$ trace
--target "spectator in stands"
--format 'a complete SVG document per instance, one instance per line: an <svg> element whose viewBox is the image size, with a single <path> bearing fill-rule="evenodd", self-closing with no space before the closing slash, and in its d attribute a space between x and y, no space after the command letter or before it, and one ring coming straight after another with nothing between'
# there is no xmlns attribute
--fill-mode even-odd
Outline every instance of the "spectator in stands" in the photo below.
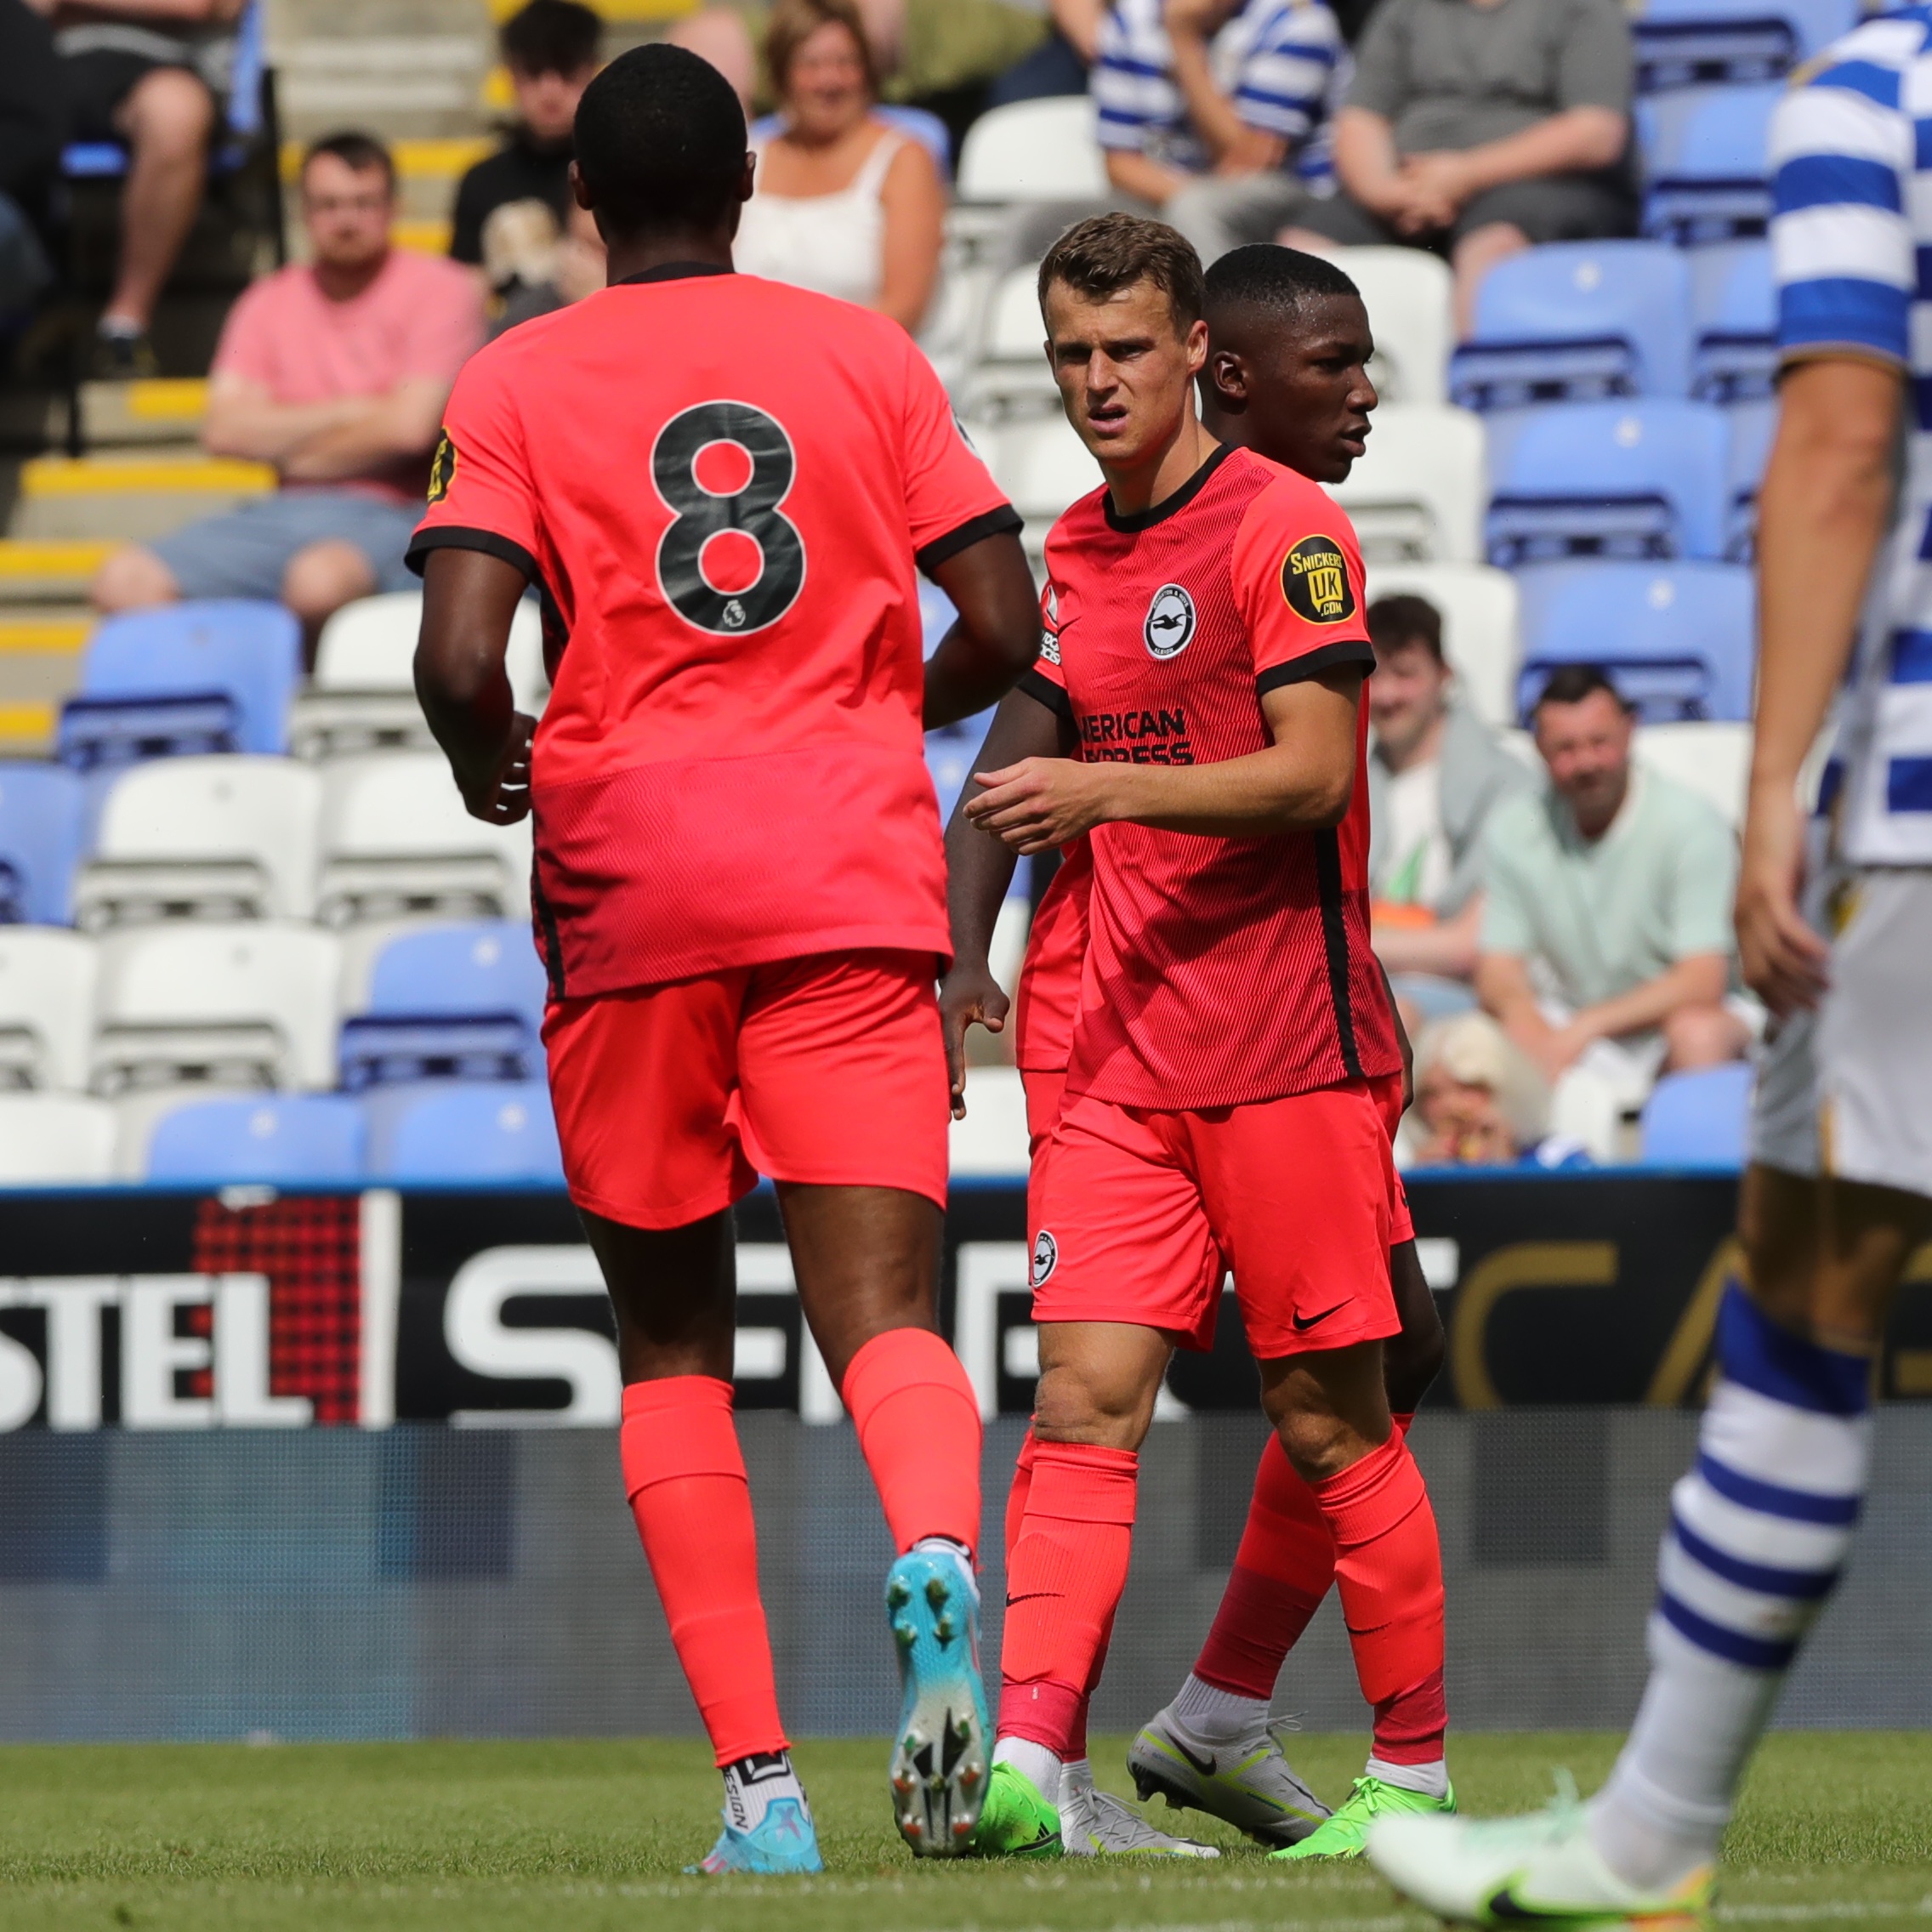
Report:
<svg viewBox="0 0 1932 1932"><path fill-rule="evenodd" d="M273 463L282 486L231 513L194 523L149 546L126 546L105 561L91 588L97 607L110 613L185 598L279 598L301 619L310 644L336 608L370 592L413 588L402 556L419 511L445 401L459 367L481 339L481 295L470 273L452 262L390 247L395 177L389 153L369 136L349 132L315 143L303 162L299 191L311 262L284 268L248 288L230 312L214 357L203 443L212 454Z"/></svg>
<svg viewBox="0 0 1932 1932"><path fill-rule="evenodd" d="M520 323L571 304L606 286L607 268L605 246L589 211L572 206L563 234L542 259L531 261L531 274L506 298L487 330L491 340Z"/></svg>
<svg viewBox="0 0 1932 1932"><path fill-rule="evenodd" d="M1367 694L1374 741L1369 766L1372 831L1369 864L1375 947L1399 994L1425 1019L1471 1006L1482 909L1482 835L1491 812L1503 798L1530 783L1530 774L1458 696L1442 651L1440 614L1423 597L1401 594L1372 603L1367 619L1377 659Z"/></svg>
<svg viewBox="0 0 1932 1932"><path fill-rule="evenodd" d="M128 379L156 372L149 332L159 295L193 224L203 193L209 148L234 48L234 28L244 0L31 0L54 25L55 48L64 65L72 139L125 144L130 157L122 193L119 257L115 281L98 325L92 373L103 379Z"/></svg>
<svg viewBox="0 0 1932 1932"><path fill-rule="evenodd" d="M1052 29L1045 40L992 81L986 103L989 108L1030 99L1087 94L1090 72L1099 57L1101 29L1107 9L1103 0L1048 0L1048 11Z"/></svg>
<svg viewBox="0 0 1932 1932"><path fill-rule="evenodd" d="M1327 173L1325 143L1316 139L1343 47L1335 16L1316 0L1118 0L1103 21L1093 88L1109 180L1118 193L1153 207L1190 240L1205 264L1238 245L1268 241L1311 202L1310 181Z"/></svg>
<svg viewBox="0 0 1932 1932"><path fill-rule="evenodd" d="M492 293L501 296L544 278L526 271L557 246L572 206L568 179L576 105L599 65L600 21L594 11L575 0L531 0L503 25L499 43L516 99L517 119L500 151L469 169L457 189L450 252L453 259L480 270Z"/></svg>
<svg viewBox="0 0 1932 1932"><path fill-rule="evenodd" d="M49 224L51 193L56 182L67 119L61 68L47 22L21 0L0 0L0 329L12 330L27 321L35 301L54 278L41 235Z"/></svg>
<svg viewBox="0 0 1932 1932"><path fill-rule="evenodd" d="M935 164L925 147L875 114L878 77L854 0L779 0L773 10L764 51L785 116L782 132L752 139L758 163L753 196L745 207L732 253L740 270L810 288L878 310L916 332L929 304L937 278L946 197Z"/></svg>
<svg viewBox="0 0 1932 1932"><path fill-rule="evenodd" d="M1556 671L1537 700L1533 719L1537 747L1548 770L1545 787L1509 797L1492 813L1484 848L1485 903L1476 983L1482 1003L1552 1082L1577 1082L1624 1113L1639 1105L1659 1072L1710 1065L1742 1056L1750 1046L1750 1026L1730 997L1735 962L1730 916L1736 869L1736 838L1713 805L1657 772L1632 769L1633 713L1601 668L1572 664ZM1598 1100L1580 1093L1574 1105L1594 1116ZM1559 1122L1577 1122L1558 1089Z"/></svg>
<svg viewBox="0 0 1932 1932"><path fill-rule="evenodd" d="M1396 1151L1401 1166L1534 1164L1546 1168L1588 1165L1588 1154L1576 1140L1548 1133L1551 1092L1533 1063L1489 1015L1472 1010L1435 1022L1424 1031L1416 1048L1414 1104L1398 1132Z"/></svg>
<svg viewBox="0 0 1932 1932"><path fill-rule="evenodd" d="M1355 73L1334 128L1334 166L1344 193L1304 213L1283 240L1309 247L1315 234L1342 244L1401 242L1446 252L1456 271L1458 327L1469 333L1476 285L1495 263L1533 244L1634 233L1638 204L1629 137L1634 70L1630 31L1620 0L1381 0L1356 46Z"/></svg>

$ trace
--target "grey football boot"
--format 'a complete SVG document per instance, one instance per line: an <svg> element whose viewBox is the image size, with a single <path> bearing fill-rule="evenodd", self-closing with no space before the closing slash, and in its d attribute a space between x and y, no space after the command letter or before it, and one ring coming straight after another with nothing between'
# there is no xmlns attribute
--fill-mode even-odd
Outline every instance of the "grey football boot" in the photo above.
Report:
<svg viewBox="0 0 1932 1932"><path fill-rule="evenodd" d="M1175 1723L1170 1704L1147 1723L1128 1747L1128 1767L1142 1801L1164 1795L1172 1807L1199 1809L1230 1824L1271 1849L1295 1844L1317 1829L1331 1812L1290 1767L1275 1727L1233 1744L1201 1745Z"/></svg>

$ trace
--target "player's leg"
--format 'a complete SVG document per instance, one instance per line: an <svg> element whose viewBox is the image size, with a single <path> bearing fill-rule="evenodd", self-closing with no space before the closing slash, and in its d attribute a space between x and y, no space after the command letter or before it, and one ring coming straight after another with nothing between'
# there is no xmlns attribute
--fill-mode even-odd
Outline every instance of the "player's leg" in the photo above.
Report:
<svg viewBox="0 0 1932 1932"><path fill-rule="evenodd" d="M620 1448L627 1493L679 1656L724 1778L725 1827L705 1869L817 1870L819 1862L810 1813L788 1759L758 1578L755 1532L747 1475L731 1414L736 1293L730 1202L754 1183L725 1118L742 985L729 976L614 997L553 1004L544 1035L567 1179L613 1302L624 1391Z"/></svg>
<svg viewBox="0 0 1932 1932"><path fill-rule="evenodd" d="M936 1331L937 1281L946 1182L948 1090L930 960L895 952L792 960L753 972L738 1041L742 1129L748 1153L776 1181L804 1314L853 1422L898 1553L885 1584L888 1620L901 1664L905 1696L890 1770L899 1828L917 1853L940 1855L962 1850L985 1791L988 1725L977 1662L978 1593L973 1569L980 1529L981 1423L977 1397L958 1360Z"/></svg>

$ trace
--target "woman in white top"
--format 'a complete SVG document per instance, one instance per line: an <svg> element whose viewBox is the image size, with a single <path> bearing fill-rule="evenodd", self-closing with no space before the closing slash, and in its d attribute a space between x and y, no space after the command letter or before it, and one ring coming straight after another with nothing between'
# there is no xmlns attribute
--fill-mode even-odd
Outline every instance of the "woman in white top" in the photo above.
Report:
<svg viewBox="0 0 1932 1932"><path fill-rule="evenodd" d="M786 119L782 132L753 146L758 158L754 195L745 208L733 252L740 270L818 290L889 315L909 331L916 330L930 300L938 271L945 196L936 168L928 151L875 116L876 74L854 0L777 0L766 37L767 65Z"/></svg>

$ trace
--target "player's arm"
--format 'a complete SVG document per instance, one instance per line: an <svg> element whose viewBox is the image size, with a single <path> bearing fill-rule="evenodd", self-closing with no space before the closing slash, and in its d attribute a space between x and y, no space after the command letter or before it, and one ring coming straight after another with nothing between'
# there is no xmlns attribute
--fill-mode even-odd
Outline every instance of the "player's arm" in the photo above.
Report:
<svg viewBox="0 0 1932 1932"><path fill-rule="evenodd" d="M1002 528L926 566L929 576L952 601L959 615L925 666L923 724L929 730L973 716L999 702L1032 665L1039 650L1040 628L1038 595L1016 531Z"/></svg>
<svg viewBox="0 0 1932 1932"><path fill-rule="evenodd" d="M1883 361L1842 356L1798 362L1782 380L1778 429L1759 499L1759 685L1753 755L1736 902L1736 929L1745 979L1776 1014L1814 1005L1827 984L1827 947L1798 909L1804 856L1804 827L1798 780L1850 661L1869 575L1892 513L1894 450L1903 395L1901 371Z"/></svg>
<svg viewBox="0 0 1932 1932"><path fill-rule="evenodd" d="M424 605L413 670L417 691L432 732L446 753L469 813L491 822L509 825L529 811L530 754L536 720L516 712L505 663L512 621L529 583L522 570L501 557L476 548L434 548L423 560Z"/></svg>
<svg viewBox="0 0 1932 1932"><path fill-rule="evenodd" d="M947 891L953 962L940 986L940 1003L956 1118L964 1115L964 1037L968 1027L975 1022L995 1032L1002 1031L1011 1002L990 971L991 941L1014 871L1015 854L1009 845L979 829L967 815L963 793L946 828ZM1014 764L1028 759L1064 757L1071 736L1060 718L1046 703L1023 689L1011 691L1001 701L975 763L975 770Z"/></svg>
<svg viewBox="0 0 1932 1932"><path fill-rule="evenodd" d="M981 792L963 807L974 822L1023 855L1065 844L1104 822L1131 822L1158 829L1237 838L1256 838L1337 827L1347 814L1353 792L1364 666L1348 662L1263 692L1260 707L1273 742L1268 748L1237 759L1190 767L1091 763L1035 756L974 777Z"/></svg>

